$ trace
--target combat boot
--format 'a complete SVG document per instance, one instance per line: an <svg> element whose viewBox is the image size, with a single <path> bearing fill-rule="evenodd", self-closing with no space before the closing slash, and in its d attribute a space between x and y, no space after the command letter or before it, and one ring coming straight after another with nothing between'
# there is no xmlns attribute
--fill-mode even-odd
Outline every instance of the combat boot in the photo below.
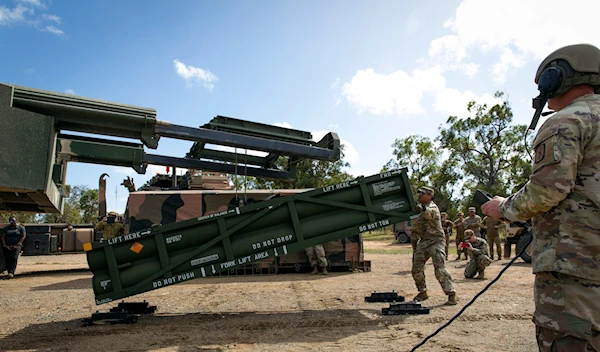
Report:
<svg viewBox="0 0 600 352"><path fill-rule="evenodd" d="M309 274L313 275L318 274L318 268L319 267L315 266L313 267L313 271Z"/></svg>
<svg viewBox="0 0 600 352"><path fill-rule="evenodd" d="M457 300L456 293L452 293L448 295L448 301L444 304L447 305L457 305Z"/></svg>
<svg viewBox="0 0 600 352"><path fill-rule="evenodd" d="M327 275L328 273L327 269L324 267L322 269L322 273L323 275Z"/></svg>
<svg viewBox="0 0 600 352"><path fill-rule="evenodd" d="M428 299L428 297L427 292L419 292L419 294L413 298L413 301L416 301L421 302Z"/></svg>
<svg viewBox="0 0 600 352"><path fill-rule="evenodd" d="M479 279L485 279L484 270L481 270L476 278Z"/></svg>

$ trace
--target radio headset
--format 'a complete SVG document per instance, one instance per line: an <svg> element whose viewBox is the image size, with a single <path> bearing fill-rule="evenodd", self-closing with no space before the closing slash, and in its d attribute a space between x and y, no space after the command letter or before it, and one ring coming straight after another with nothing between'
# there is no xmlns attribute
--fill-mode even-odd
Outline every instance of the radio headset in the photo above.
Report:
<svg viewBox="0 0 600 352"><path fill-rule="evenodd" d="M530 124L524 135L524 141L526 149L530 157L532 157L527 144L527 134L529 130L535 130L541 116L553 115L554 111L542 112L548 100L562 88L564 88L565 83L566 71L571 67L565 67L566 63L561 60L559 61L554 61L543 71L538 80L538 87L539 95L532 100L532 107L536 110ZM500 271L498 275L479 292L455 315L447 322L412 348L411 352L415 351L430 339L435 336L454 321L486 291L490 287L497 282L506 270L520 257L530 244L533 238L531 235L529 241L515 257ZM474 197L474 202L480 206L493 198L486 191L477 190ZM530 230L529 224L525 222L520 222L517 224Z"/></svg>

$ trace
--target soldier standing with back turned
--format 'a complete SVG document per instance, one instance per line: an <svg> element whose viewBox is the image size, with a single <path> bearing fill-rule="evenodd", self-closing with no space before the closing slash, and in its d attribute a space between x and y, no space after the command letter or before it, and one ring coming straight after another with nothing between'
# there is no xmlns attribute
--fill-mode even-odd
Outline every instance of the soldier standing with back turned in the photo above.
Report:
<svg viewBox="0 0 600 352"><path fill-rule="evenodd" d="M444 292L448 297L447 305L457 305L457 299L451 276L445 267L445 236L442 228L440 212L437 206L433 201L434 190L428 187L421 187L418 191L418 204L415 211L420 213L420 217L415 220L417 224L419 239L413 254L412 275L419 293L414 298L415 301L423 301L428 299L424 270L425 263L430 258L432 259L436 278L439 282Z"/></svg>
<svg viewBox="0 0 600 352"><path fill-rule="evenodd" d="M535 77L540 94L534 101L537 114L541 112L548 98L548 108L557 112L544 122L537 133L533 143L534 155L530 179L522 189L507 198L496 197L482 206L483 213L498 219L503 218L512 221L533 219L532 265L535 276L534 289L535 310L533 320L535 325L539 351L567 351L571 352L600 351L600 50L592 45L580 44L561 48L550 54L540 65Z"/></svg>
<svg viewBox="0 0 600 352"><path fill-rule="evenodd" d="M501 241L499 234L499 228L504 227L503 223L491 217L487 216L483 218L483 223L487 230L486 238L489 248L489 253L493 261L494 259L494 244L496 247L498 259L499 261L502 257Z"/></svg>
<svg viewBox="0 0 600 352"><path fill-rule="evenodd" d="M464 252L465 259L468 259L468 255L466 251L460 248L460 243L463 241L464 237L465 228L464 223L464 215L462 211L459 211L457 215L458 219L454 221L454 226L456 230L456 237L455 239L457 252L457 256L456 260L460 260L462 252L463 254Z"/></svg>

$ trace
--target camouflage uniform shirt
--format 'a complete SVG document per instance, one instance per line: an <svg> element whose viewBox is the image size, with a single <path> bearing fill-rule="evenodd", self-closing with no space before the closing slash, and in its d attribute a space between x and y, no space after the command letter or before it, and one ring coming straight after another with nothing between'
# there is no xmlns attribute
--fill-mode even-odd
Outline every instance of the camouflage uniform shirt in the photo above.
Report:
<svg viewBox="0 0 600 352"><path fill-rule="evenodd" d="M473 230L476 236L480 237L481 235L480 229L481 229L482 224L482 220L480 216L478 215L474 215L473 217L469 216L465 217L464 220L464 228Z"/></svg>
<svg viewBox="0 0 600 352"><path fill-rule="evenodd" d="M548 348L556 336L565 335L586 341L593 337L595 346L600 346L600 246L600 95L589 94L575 99L572 103L549 118L541 127L534 141L534 158L529 182L520 190L503 201L500 205L501 216L513 221L532 219L533 227L532 257L533 271L536 275L534 294L536 309L533 320L539 328L539 340ZM568 340L564 339L559 343L568 344Z"/></svg>
<svg viewBox="0 0 600 352"><path fill-rule="evenodd" d="M124 234L124 228L123 224L119 222L115 222L111 224L109 224L104 221L100 221L95 227L95 231L102 231L103 233L103 238L106 239L110 238L114 238L120 235Z"/></svg>
<svg viewBox="0 0 600 352"><path fill-rule="evenodd" d="M440 211L437 205L432 201L425 205L417 204L418 211L420 211L420 217L413 221L413 230L414 232L416 227L416 233L422 240L441 241L445 242L444 230L442 228Z"/></svg>
<svg viewBox="0 0 600 352"><path fill-rule="evenodd" d="M600 95L585 95L574 100L571 104L547 119L538 132L534 141L534 158L530 180L520 191L506 199L500 206L500 211L505 218L512 221L533 219L533 228L534 238L532 244L533 272L553 271L587 279L600 281Z"/></svg>
<svg viewBox="0 0 600 352"><path fill-rule="evenodd" d="M463 238L465 229L464 222L464 217L462 221L459 219L455 220L454 225L454 226L456 230L456 234L457 238Z"/></svg>
<svg viewBox="0 0 600 352"><path fill-rule="evenodd" d="M488 246L487 241L481 238L477 238L476 242L474 243L468 242L472 244L473 249L469 249L469 250L473 255L476 258L480 256L488 256L489 252L488 251Z"/></svg>
<svg viewBox="0 0 600 352"><path fill-rule="evenodd" d="M491 217L487 216L483 219L483 223L486 227L487 233L487 238L499 236L499 229L495 227L497 226L501 226L502 224L503 223Z"/></svg>
<svg viewBox="0 0 600 352"><path fill-rule="evenodd" d="M443 220L442 227L444 232L446 236L449 236L451 232L451 230L454 226L454 224L453 222L449 220L445 220L444 222Z"/></svg>

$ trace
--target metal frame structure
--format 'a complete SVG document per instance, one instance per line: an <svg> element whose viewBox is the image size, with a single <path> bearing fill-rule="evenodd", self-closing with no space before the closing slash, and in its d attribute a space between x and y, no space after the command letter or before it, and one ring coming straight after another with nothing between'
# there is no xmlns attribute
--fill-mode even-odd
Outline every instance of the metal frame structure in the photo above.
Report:
<svg viewBox="0 0 600 352"><path fill-rule="evenodd" d="M32 138L28 143L13 138L17 148L22 144L22 154L18 158L21 163L28 163L28 155L35 155L36 163L44 162L44 168L36 166L35 174L51 175L46 179L35 178L20 180L0 177L0 211L60 212L66 195L64 191L68 162L78 162L130 167L142 175L149 164L197 169L210 172L231 173L244 169L244 175L275 179L295 178L295 164L304 159L336 161L340 159L340 141L337 134L330 132L318 142L312 141L312 133L221 116L198 128L177 125L158 119L156 110L152 109L7 84L0 84L0 116L6 128L0 132L0 137L12 138L25 126L28 134L37 130L44 131L45 136ZM146 153L144 148L157 149L161 137L191 141L195 144L184 157L177 157ZM64 133L66 131L139 140L142 144ZM236 148L236 153L205 148L206 144ZM11 161L7 158L0 158L0 168L8 168ZM277 168L276 162L280 158L285 158L286 169ZM263 157L246 154L248 150L268 153ZM12 150L2 154L7 155L21 152ZM244 154L237 153L238 148L246 150Z"/></svg>

